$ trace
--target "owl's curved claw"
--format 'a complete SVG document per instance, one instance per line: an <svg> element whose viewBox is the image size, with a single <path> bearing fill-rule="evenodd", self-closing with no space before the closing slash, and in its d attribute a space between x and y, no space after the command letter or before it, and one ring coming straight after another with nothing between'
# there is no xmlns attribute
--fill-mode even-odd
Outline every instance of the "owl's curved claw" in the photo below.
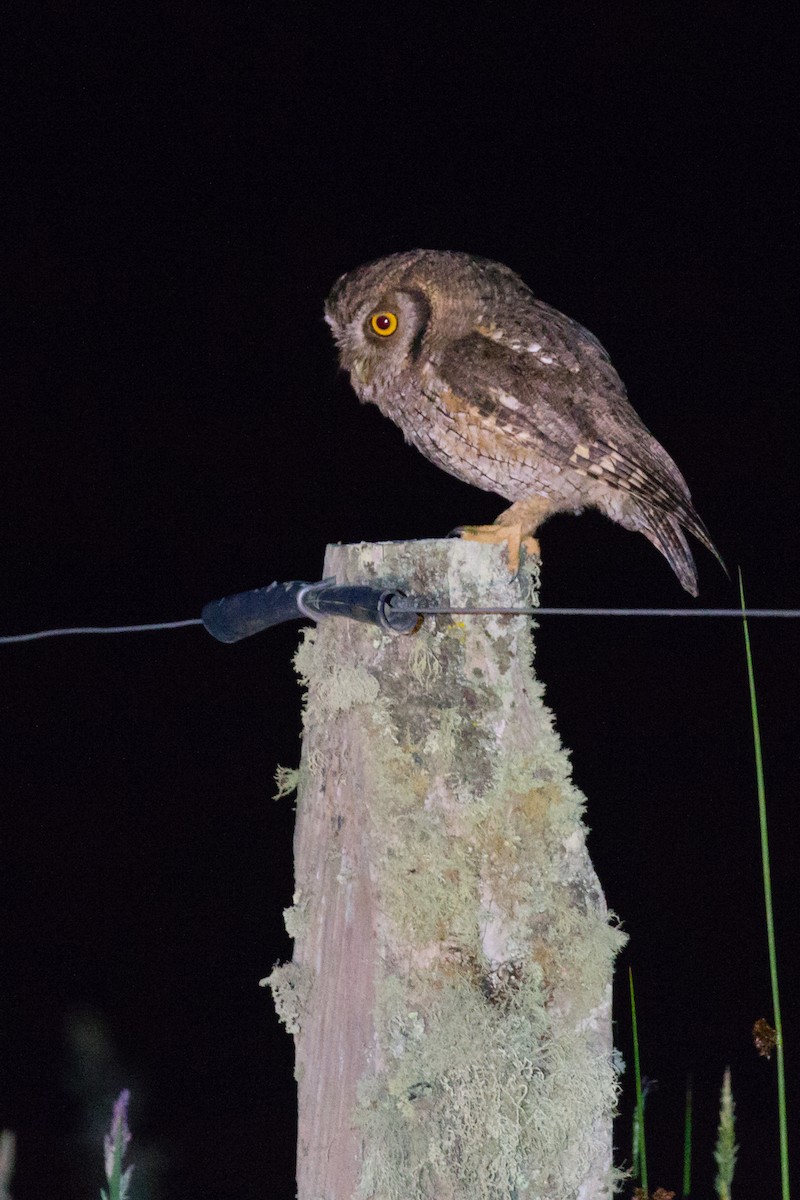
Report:
<svg viewBox="0 0 800 1200"><path fill-rule="evenodd" d="M457 535L466 540L475 541L486 544L506 544L509 570L514 577L519 573L522 549L524 549L526 557L539 557L541 552L538 540L531 536L523 536L523 527L521 523L502 525L497 524L473 526L466 525L457 527L449 536Z"/></svg>

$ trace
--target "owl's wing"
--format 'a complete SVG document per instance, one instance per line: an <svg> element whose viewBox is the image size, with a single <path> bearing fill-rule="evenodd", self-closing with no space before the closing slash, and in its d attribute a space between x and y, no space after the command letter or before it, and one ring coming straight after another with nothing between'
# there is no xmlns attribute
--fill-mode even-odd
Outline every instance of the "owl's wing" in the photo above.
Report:
<svg viewBox="0 0 800 1200"><path fill-rule="evenodd" d="M451 344L436 359L437 373L449 391L466 405L475 407L482 416L491 417L510 434L522 433L526 444L562 470L568 466L641 500L644 505L675 517L719 559L708 532L692 504L687 485L672 459L645 427L627 400L624 386L599 342L586 330L560 313L548 309L546 332L538 341L491 332L473 332Z"/></svg>

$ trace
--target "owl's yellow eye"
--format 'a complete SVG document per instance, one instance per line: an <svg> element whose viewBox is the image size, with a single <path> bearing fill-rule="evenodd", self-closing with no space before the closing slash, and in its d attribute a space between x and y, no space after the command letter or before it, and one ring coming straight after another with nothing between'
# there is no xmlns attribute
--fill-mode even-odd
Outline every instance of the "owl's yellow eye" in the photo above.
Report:
<svg viewBox="0 0 800 1200"><path fill-rule="evenodd" d="M370 320L370 326L373 332L382 337L387 337L392 335L396 330L398 326L398 321L397 317L393 312L387 311L379 311L372 316Z"/></svg>

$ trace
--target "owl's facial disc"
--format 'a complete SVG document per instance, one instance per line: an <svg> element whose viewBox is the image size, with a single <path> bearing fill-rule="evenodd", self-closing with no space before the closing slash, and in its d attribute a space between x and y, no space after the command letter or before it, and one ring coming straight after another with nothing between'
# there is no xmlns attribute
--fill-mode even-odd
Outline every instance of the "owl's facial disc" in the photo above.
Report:
<svg viewBox="0 0 800 1200"><path fill-rule="evenodd" d="M388 342L395 338L399 330L402 341L403 328L397 311L398 305L389 306L381 304L362 321L364 335L358 352L352 362L351 373L356 383L365 388L371 383L375 369L381 364L383 357L381 341Z"/></svg>
<svg viewBox="0 0 800 1200"><path fill-rule="evenodd" d="M340 279L334 287L326 304L326 316L339 350L340 364L350 375L354 389L362 400L376 402L377 392L389 386L391 380L418 359L431 318L431 304L425 292L415 285L405 287L394 271L369 269L371 286L365 286L364 271L357 271Z"/></svg>

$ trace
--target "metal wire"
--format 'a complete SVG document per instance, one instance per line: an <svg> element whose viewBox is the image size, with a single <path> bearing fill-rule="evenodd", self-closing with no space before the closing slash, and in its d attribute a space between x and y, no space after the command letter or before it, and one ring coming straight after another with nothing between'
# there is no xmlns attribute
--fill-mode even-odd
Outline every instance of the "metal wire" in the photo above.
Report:
<svg viewBox="0 0 800 1200"><path fill-rule="evenodd" d="M503 607L467 608L436 606L413 606L413 597L409 597L399 603L393 602L391 607L415 612L421 615L447 614L452 615L478 615L482 614L552 616L635 617L664 617L747 618L800 618L800 609L740 609L628 608L550 607L523 607L519 608Z"/></svg>
<svg viewBox="0 0 800 1200"><path fill-rule="evenodd" d="M416 605L413 596L402 597L394 596L390 607L399 611L412 611L422 616L433 615L521 615L539 617L548 616L624 617L731 618L743 619L773 618L800 619L800 609L745 609L719 608L713 609L665 608L521 607L490 607L474 608L431 605L427 603ZM0 644L16 643L64 636L147 632L203 625L201 617L177 621L104 627L90 626L53 629L24 634L0 636Z"/></svg>
<svg viewBox="0 0 800 1200"><path fill-rule="evenodd" d="M93 626L52 629L24 634L0 636L0 644L15 643L57 637L87 634L112 634L163 630L195 625L202 625L203 621L199 618L177 621L135 625L127 625L107 627L93 627Z"/></svg>

